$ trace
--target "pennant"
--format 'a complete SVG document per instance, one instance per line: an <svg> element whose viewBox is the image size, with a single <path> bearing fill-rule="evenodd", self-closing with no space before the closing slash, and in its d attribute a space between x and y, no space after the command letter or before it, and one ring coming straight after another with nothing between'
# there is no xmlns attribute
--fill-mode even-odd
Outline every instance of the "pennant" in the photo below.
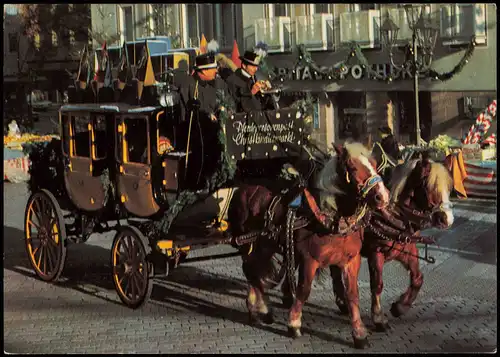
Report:
<svg viewBox="0 0 500 357"><path fill-rule="evenodd" d="M232 52L231 59L233 62L237 67L241 67L241 63L239 50L238 47L237 42L235 39L233 43L233 48Z"/></svg>
<svg viewBox="0 0 500 357"><path fill-rule="evenodd" d="M203 33L202 36L200 43L200 54L203 54L207 52L207 41Z"/></svg>
<svg viewBox="0 0 500 357"><path fill-rule="evenodd" d="M98 80L99 68L99 63L98 56L96 51L94 51L94 75L93 79L97 81Z"/></svg>
<svg viewBox="0 0 500 357"><path fill-rule="evenodd" d="M144 81L144 86L150 86L155 84L156 82L150 54L149 48L146 40L146 53L147 57L146 62L146 67Z"/></svg>
<svg viewBox="0 0 500 357"><path fill-rule="evenodd" d="M118 70L118 86L121 91L124 87L125 87L127 82L131 79L131 69L128 54L128 50L126 44L126 42L124 42L123 47L121 53L121 59L120 64Z"/></svg>

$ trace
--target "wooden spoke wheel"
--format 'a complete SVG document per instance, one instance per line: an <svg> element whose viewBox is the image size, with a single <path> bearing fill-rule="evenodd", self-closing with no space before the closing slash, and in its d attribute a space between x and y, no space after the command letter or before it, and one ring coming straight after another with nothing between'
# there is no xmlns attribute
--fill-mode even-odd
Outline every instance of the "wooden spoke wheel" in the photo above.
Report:
<svg viewBox="0 0 500 357"><path fill-rule="evenodd" d="M273 289L277 287L283 280L285 276L286 272L286 266L284 262L284 258L282 254L277 252L272 255L271 260L271 268L268 274L263 278L263 282L267 289Z"/></svg>
<svg viewBox="0 0 500 357"><path fill-rule="evenodd" d="M53 281L58 279L63 270L66 258L66 248L65 244L66 234L66 228L62 212L56 199L49 191L44 189L31 195L28 201L25 213L25 237L26 247L30 262L38 277L45 281Z"/></svg>
<svg viewBox="0 0 500 357"><path fill-rule="evenodd" d="M146 238L136 227L131 226L127 226L119 229L113 241L112 250L111 264L113 271L113 281L117 292L122 302L130 308L135 309L140 307L148 300L151 295L153 284L152 278L154 273L153 269L153 265L148 259L151 249Z"/></svg>

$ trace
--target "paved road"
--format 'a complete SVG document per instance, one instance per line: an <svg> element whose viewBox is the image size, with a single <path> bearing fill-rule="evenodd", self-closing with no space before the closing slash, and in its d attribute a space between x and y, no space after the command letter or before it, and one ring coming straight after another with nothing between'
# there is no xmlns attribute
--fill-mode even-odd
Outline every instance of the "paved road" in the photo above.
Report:
<svg viewBox="0 0 500 357"><path fill-rule="evenodd" d="M42 282L35 278L24 249L22 223L27 194L24 184L6 184L4 189L4 349L9 352L22 353L327 353L354 352L347 318L338 315L332 301L331 284L315 286L303 315L304 337L294 341L286 337L286 311L278 306L279 296L277 291L271 291L271 302L275 306L276 324L264 327L248 327L245 300L246 288L239 257L182 265L167 280L157 281L152 299L143 309L132 311L121 304L114 290L110 276L109 259L112 234L92 236L87 244L70 246L62 281L56 285ZM437 261L434 265L423 264L425 282L415 305L404 318L389 318L393 329L390 333L372 333L370 337L371 347L367 352L483 352L496 350L497 332L497 295L496 254L497 248L496 201L467 200L455 204L456 222L450 231L437 233L440 247L432 247L432 253ZM388 312L391 304L407 287L409 277L397 263L389 263L384 270L383 308ZM370 296L367 264L363 263L359 284L363 319L369 325ZM211 254L231 250L231 247L214 247L200 253Z"/></svg>

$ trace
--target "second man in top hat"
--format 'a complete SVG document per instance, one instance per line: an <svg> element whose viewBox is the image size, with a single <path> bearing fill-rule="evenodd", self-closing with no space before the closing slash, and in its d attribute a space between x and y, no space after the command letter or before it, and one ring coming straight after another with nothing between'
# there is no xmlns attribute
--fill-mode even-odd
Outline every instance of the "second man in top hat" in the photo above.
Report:
<svg viewBox="0 0 500 357"><path fill-rule="evenodd" d="M266 52L261 48L257 48L252 51L246 51L243 56L240 56L241 62L241 67L237 69L234 73L230 73L223 76L227 83L230 91L236 103L236 112L243 112L270 110L274 109L273 103L269 100L269 96L263 95L263 91L270 89L270 84L266 81L259 81L254 77L258 69L262 58L266 56Z"/></svg>

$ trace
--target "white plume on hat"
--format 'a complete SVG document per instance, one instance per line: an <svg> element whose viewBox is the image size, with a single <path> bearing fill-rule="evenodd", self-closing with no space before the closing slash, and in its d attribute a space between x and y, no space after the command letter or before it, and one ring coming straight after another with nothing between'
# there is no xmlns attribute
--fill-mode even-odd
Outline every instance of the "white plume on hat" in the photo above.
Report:
<svg viewBox="0 0 500 357"><path fill-rule="evenodd" d="M267 44L263 43L264 42L260 42L255 46L254 51L254 53L259 56L263 58L266 57L268 48Z"/></svg>
<svg viewBox="0 0 500 357"><path fill-rule="evenodd" d="M207 53L212 53L216 54L219 53L219 46L218 42L213 39L207 45Z"/></svg>

